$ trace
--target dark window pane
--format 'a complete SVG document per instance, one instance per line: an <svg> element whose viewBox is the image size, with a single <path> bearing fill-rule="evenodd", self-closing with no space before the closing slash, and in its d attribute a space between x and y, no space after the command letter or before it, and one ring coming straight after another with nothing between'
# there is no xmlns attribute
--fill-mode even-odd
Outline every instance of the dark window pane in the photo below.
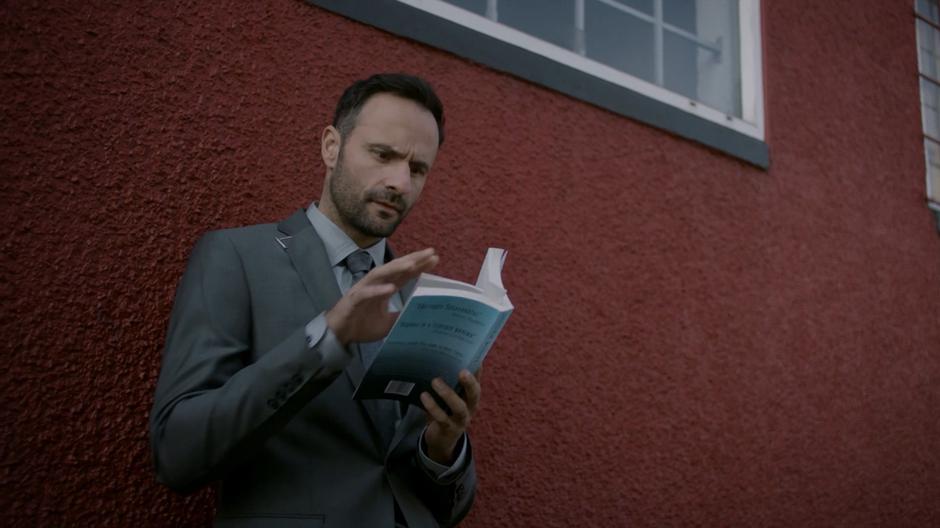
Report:
<svg viewBox="0 0 940 528"><path fill-rule="evenodd" d="M651 16L653 15L653 4L654 0L615 0L615 2L632 8L642 12ZM591 3L598 0L586 0L586 3Z"/></svg>
<svg viewBox="0 0 940 528"><path fill-rule="evenodd" d="M921 88L922 116L924 133L934 138L940 139L940 86L939 86L928 80L921 78L920 82Z"/></svg>
<svg viewBox="0 0 940 528"><path fill-rule="evenodd" d="M930 20L940 25L940 9L936 0L917 0L916 5L916 9L919 14L925 18Z"/></svg>
<svg viewBox="0 0 940 528"><path fill-rule="evenodd" d="M573 49L574 37L574 0L499 0L498 5L498 18L499 22L556 45L568 49Z"/></svg>
<svg viewBox="0 0 940 528"><path fill-rule="evenodd" d="M695 0L663 0L663 16L664 22L685 30L693 34L697 34L696 23L696 19Z"/></svg>
<svg viewBox="0 0 940 528"><path fill-rule="evenodd" d="M664 50L664 84L666 88L692 99L698 99L697 91L698 73L697 68L698 46L689 40L667 30L664 34L663 46Z"/></svg>
<svg viewBox="0 0 940 528"><path fill-rule="evenodd" d="M927 184L928 198L936 203L940 203L940 144L939 144L925 137L925 146L927 161L927 166L928 180Z"/></svg>
<svg viewBox="0 0 940 528"><path fill-rule="evenodd" d="M919 65L921 73L935 79L940 80L940 47L940 32L922 20L917 20L917 30L919 45Z"/></svg>
<svg viewBox="0 0 940 528"><path fill-rule="evenodd" d="M483 16L485 15L487 0L445 0L446 2Z"/></svg>
<svg viewBox="0 0 940 528"><path fill-rule="evenodd" d="M653 28L652 24L598 2L588 0L585 7L586 55L590 58L650 82L655 82L654 75Z"/></svg>

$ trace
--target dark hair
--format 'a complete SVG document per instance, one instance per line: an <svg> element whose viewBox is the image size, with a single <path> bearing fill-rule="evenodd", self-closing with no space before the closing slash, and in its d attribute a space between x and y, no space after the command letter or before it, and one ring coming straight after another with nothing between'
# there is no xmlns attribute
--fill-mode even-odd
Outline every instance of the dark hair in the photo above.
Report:
<svg viewBox="0 0 940 528"><path fill-rule="evenodd" d="M423 106L432 114L437 124L439 136L439 146L444 142L444 124L443 105L428 82L418 77L405 74L376 74L366 79L357 81L348 87L343 93L337 104L332 123L344 137L354 128L356 119L362 107L371 96L381 93L390 93L403 98L411 100Z"/></svg>

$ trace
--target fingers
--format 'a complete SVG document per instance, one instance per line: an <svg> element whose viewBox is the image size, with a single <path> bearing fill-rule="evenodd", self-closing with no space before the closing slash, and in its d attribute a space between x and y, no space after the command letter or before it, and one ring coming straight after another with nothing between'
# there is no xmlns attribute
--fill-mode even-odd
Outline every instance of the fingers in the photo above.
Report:
<svg viewBox="0 0 940 528"><path fill-rule="evenodd" d="M374 317L378 314L388 314L387 305L390 298L398 289L392 284L381 283L377 284L357 284L342 297L337 306L345 306L343 312L347 313L350 317L357 316L361 317L365 316ZM392 314L392 319L396 318L398 314ZM382 307L376 309L372 307Z"/></svg>
<svg viewBox="0 0 940 528"><path fill-rule="evenodd" d="M479 375L482 370L482 368L477 371L476 377L466 370L461 371L459 378L460 383L464 390L466 396L465 400L468 408L471 415L475 413L480 401L482 389L479 380Z"/></svg>
<svg viewBox="0 0 940 528"><path fill-rule="evenodd" d="M474 376L464 369L458 376L461 387L466 396L466 401L452 389L440 378L435 378L432 382L432 388L453 412L449 417L445 411L428 392L421 392L420 399L427 413L429 421L424 434L428 447L428 454L432 459L446 465L453 462L455 446L461 435L465 434L480 399L480 385Z"/></svg>
<svg viewBox="0 0 940 528"><path fill-rule="evenodd" d="M396 312L391 312L387 309L390 297L398 290L393 284L379 284L377 285L365 285L360 291L361 299L363 303L376 303L381 307L377 309L371 315L377 321L381 321L381 326L383 330L380 335L384 336L394 323L399 314Z"/></svg>
<svg viewBox="0 0 940 528"><path fill-rule="evenodd" d="M370 302L375 300L382 301L387 301L397 290L394 284L383 283L377 284L362 284L362 286L357 285L347 293L356 302Z"/></svg>
<svg viewBox="0 0 940 528"><path fill-rule="evenodd" d="M351 341L370 341L383 337L393 325L398 314L389 312L388 307L389 298L398 290L393 284L364 284L360 281L341 298L334 307L326 312L326 322L337 338L344 346Z"/></svg>
<svg viewBox="0 0 940 528"><path fill-rule="evenodd" d="M426 411L432 420L445 424L449 422L449 417L443 409L439 406L431 395L426 392L421 392L420 399Z"/></svg>
<svg viewBox="0 0 940 528"><path fill-rule="evenodd" d="M450 409L452 414L451 418L459 424L464 425L469 421L470 416L470 412L466 402L440 378L436 378L431 384L434 389Z"/></svg>
<svg viewBox="0 0 940 528"><path fill-rule="evenodd" d="M395 259L393 261L400 261L404 264L411 263L424 263L437 256L435 248L427 248L425 249L413 252Z"/></svg>
<svg viewBox="0 0 940 528"><path fill-rule="evenodd" d="M399 314L388 312L388 302L392 295L408 281L422 273L431 269L438 263L438 257L433 248L411 253L374 269L350 288L337 303L326 315L327 324L342 344L352 341L371 341L385 336Z"/></svg>
<svg viewBox="0 0 940 528"><path fill-rule="evenodd" d="M449 416L428 393L422 393L421 400L432 419L455 426L462 429L466 428L479 401L480 393L480 386L469 372L463 371L460 376L462 385L467 395L467 401L462 398L440 378L435 378L432 382L433 389L450 409L452 414ZM469 377L464 381L464 375Z"/></svg>
<svg viewBox="0 0 940 528"><path fill-rule="evenodd" d="M388 282L400 287L406 282L425 272L429 271L437 265L439 258L433 248L427 248L395 259L372 270L361 282Z"/></svg>

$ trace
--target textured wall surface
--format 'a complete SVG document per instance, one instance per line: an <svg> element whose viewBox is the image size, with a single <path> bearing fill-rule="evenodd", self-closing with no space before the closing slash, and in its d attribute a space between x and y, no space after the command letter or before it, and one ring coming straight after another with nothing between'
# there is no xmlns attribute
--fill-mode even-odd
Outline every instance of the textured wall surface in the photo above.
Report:
<svg viewBox="0 0 940 528"><path fill-rule="evenodd" d="M394 238L400 252L434 245L443 256L441 273L472 280L487 245L510 248L504 280L518 309L487 362L483 408L473 427L482 487L466 526L940 526L940 241L925 205L914 27L910 0L763 1L767 124L772 164L769 172L451 55L370 28L297 1L10 2L0 4L2 54L0 164L3 231L0 274L3 370L0 442L0 501L8 526L205 526L212 515L211 490L180 498L154 482L146 439L147 418L174 288L195 238L206 229L277 220L318 196L322 176L317 142L337 96L348 82L380 70L408 70L433 79L447 107L448 138L418 208Z"/></svg>

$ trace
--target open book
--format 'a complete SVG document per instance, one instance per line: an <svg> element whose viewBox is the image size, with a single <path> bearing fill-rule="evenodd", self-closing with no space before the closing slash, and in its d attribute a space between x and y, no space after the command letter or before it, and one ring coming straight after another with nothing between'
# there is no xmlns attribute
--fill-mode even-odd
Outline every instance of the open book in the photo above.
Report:
<svg viewBox="0 0 940 528"><path fill-rule="evenodd" d="M476 372L513 309L502 283L501 272L507 251L491 247L486 255L475 286L458 281L426 273L420 276L413 292L363 378L354 396L355 400L383 398L400 400L421 407L420 392L428 392L442 404L429 383L436 377L440 377L452 387L458 388L458 374L463 369Z"/></svg>

